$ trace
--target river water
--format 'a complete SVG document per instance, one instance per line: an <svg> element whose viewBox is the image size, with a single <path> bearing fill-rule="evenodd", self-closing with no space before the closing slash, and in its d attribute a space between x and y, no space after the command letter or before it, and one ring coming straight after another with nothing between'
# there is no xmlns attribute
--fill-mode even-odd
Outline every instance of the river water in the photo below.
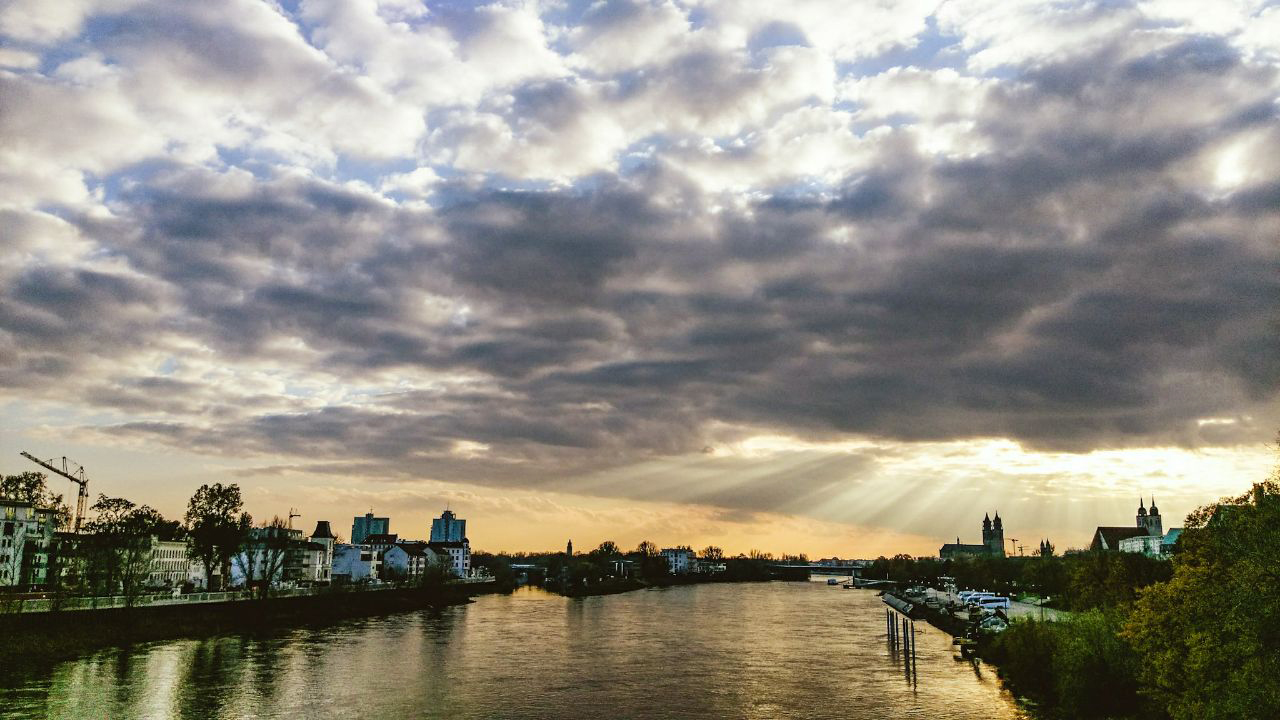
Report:
<svg viewBox="0 0 1280 720"><path fill-rule="evenodd" d="M159 642L124 650L105 650L26 678L0 678L0 716L30 718L496 718L1023 718L990 669L955 659L948 635L918 622L915 675L885 640L884 606L872 591L843 589L818 582L688 586L571 600L528 587L508 596L482 596L469 605L258 634Z"/></svg>

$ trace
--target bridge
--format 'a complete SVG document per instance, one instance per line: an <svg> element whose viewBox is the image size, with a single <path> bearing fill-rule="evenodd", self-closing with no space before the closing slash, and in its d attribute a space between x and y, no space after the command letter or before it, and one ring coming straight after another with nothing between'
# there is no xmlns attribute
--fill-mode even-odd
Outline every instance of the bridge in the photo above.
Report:
<svg viewBox="0 0 1280 720"><path fill-rule="evenodd" d="M860 578L864 567L860 565L841 565L799 564L776 563L768 566L785 574L793 574L804 570L813 575L828 575Z"/></svg>

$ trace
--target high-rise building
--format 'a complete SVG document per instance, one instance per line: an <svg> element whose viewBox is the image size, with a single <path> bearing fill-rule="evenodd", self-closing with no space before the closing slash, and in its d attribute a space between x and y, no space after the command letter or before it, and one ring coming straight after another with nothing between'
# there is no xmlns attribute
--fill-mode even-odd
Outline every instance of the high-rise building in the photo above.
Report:
<svg viewBox="0 0 1280 720"><path fill-rule="evenodd" d="M389 518L383 517L374 517L371 511L362 517L355 517L352 528L350 543L354 545L361 545L369 535L384 534L389 534Z"/></svg>
<svg viewBox="0 0 1280 720"><path fill-rule="evenodd" d="M458 519L451 510L445 510L439 518L433 519L430 536L430 542L461 542L466 540L466 520Z"/></svg>

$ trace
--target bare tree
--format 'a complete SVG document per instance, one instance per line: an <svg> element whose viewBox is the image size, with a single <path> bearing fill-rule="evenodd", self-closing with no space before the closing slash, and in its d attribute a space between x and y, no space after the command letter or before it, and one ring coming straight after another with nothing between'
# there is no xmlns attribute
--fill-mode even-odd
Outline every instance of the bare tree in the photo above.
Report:
<svg viewBox="0 0 1280 720"><path fill-rule="evenodd" d="M248 532L240 547L240 551L234 559L245 578L247 587L253 587L254 583L258 583L259 598L267 598L273 582L282 579L291 541L287 522L276 515L272 520Z"/></svg>

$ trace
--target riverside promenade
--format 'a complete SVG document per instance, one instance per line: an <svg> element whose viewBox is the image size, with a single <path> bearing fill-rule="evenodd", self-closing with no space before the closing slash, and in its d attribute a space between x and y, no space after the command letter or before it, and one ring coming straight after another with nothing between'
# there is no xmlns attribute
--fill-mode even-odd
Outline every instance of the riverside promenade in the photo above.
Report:
<svg viewBox="0 0 1280 720"><path fill-rule="evenodd" d="M261 599L255 590L234 590L219 592L202 592L183 594L164 593L139 595L131 599L123 595L57 598L42 597L0 599L0 614L14 614L101 610L126 608L205 605L251 601ZM405 588L392 584L354 585L341 587L287 588L270 591L268 597L272 599L329 596L339 596L350 593L386 592ZM481 587L495 582L494 578L465 578L452 581L450 585L458 586Z"/></svg>

